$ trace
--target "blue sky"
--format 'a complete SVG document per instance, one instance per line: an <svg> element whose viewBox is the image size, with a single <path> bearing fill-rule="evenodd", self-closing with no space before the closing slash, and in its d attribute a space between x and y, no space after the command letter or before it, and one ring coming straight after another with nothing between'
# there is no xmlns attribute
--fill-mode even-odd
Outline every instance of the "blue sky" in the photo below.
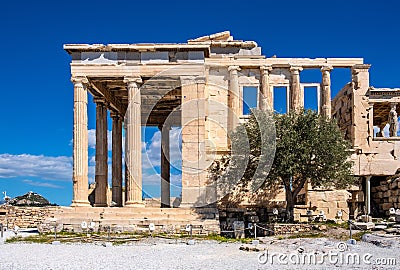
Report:
<svg viewBox="0 0 400 270"><path fill-rule="evenodd" d="M398 64L400 60L399 46L400 42L398 14L400 4L396 1L353 1L349 0L329 1L203 1L159 1L63 1L3 1L0 10L0 43L1 55L0 78L1 102L0 111L2 116L0 139L0 190L5 190L13 197L31 190L42 194L51 201L63 205L70 204L72 193L71 184L73 93L69 70L70 56L62 49L63 43L130 43L153 42L184 42L188 39L229 29L236 39L254 40L262 47L264 55L283 57L364 57L366 63L371 63L371 85L378 87L400 87ZM351 78L348 71L335 70L332 74L333 95ZM153 137L157 136L156 130L149 130L146 135L146 147L150 150ZM89 129L94 129L94 107L90 106ZM311 80L318 75L302 73L302 81Z"/></svg>

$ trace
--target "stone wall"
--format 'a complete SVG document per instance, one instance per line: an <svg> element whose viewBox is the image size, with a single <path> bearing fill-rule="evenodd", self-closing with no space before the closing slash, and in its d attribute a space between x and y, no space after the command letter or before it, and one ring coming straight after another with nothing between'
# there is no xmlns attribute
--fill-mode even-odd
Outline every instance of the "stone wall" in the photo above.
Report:
<svg viewBox="0 0 400 270"><path fill-rule="evenodd" d="M53 216L54 214L60 207L56 206L40 207L25 207L7 206L2 205L0 211L1 215L0 216L0 223L6 225L8 220L8 227L12 228L16 225L23 228L37 227L41 223L47 218Z"/></svg>
<svg viewBox="0 0 400 270"><path fill-rule="evenodd" d="M317 227L315 225L307 224L268 224L266 227L266 229L273 231L273 234L278 235L285 234L300 233L305 232L309 232L315 227Z"/></svg>
<svg viewBox="0 0 400 270"><path fill-rule="evenodd" d="M346 140L351 140L352 136L353 128L352 124L353 120L352 114L353 108L353 93L352 84L348 83L336 96L332 101L332 117L337 120L338 125L344 136Z"/></svg>
<svg viewBox="0 0 400 270"><path fill-rule="evenodd" d="M298 215L295 218L295 220L306 221L304 216L306 216L307 209L313 210L313 215L319 215L320 211L323 211L326 219L331 220L337 220L339 219L344 220L348 220L349 216L349 204L348 202L351 198L351 193L346 190L308 190L306 207L307 207L306 211L302 210L298 207L297 210ZM340 217L336 216L340 210L344 214Z"/></svg>
<svg viewBox="0 0 400 270"><path fill-rule="evenodd" d="M379 185L371 187L371 193L373 202L378 215L383 216L389 216L389 209L391 208L400 209L400 176L395 177L390 177L386 179L379 181Z"/></svg>

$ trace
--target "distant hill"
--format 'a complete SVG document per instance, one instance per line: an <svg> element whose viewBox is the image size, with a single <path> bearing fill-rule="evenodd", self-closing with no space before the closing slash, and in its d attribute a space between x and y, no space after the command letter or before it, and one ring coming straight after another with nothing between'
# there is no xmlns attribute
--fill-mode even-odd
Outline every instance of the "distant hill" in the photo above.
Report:
<svg viewBox="0 0 400 270"><path fill-rule="evenodd" d="M49 202L49 201L39 194L30 191L24 195L18 196L14 198L9 201L9 204L15 206L39 206L37 207L54 205Z"/></svg>

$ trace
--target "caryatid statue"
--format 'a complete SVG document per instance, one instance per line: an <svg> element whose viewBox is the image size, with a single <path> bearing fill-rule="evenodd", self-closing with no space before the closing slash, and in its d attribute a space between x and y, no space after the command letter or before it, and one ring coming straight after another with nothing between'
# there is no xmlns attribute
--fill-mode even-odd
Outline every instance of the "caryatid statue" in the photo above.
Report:
<svg viewBox="0 0 400 270"><path fill-rule="evenodd" d="M398 124L398 117L396 109L396 104L394 103L391 104L391 109L389 113L389 120L388 118L389 126L389 136L391 137L395 137L397 136Z"/></svg>

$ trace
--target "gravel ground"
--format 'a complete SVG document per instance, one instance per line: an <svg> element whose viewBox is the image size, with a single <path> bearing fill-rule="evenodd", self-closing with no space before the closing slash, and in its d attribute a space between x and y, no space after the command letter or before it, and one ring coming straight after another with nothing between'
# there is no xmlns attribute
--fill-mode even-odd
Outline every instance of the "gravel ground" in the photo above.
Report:
<svg viewBox="0 0 400 270"><path fill-rule="evenodd" d="M380 247L370 243L361 242L354 245L348 245L349 250L344 252L339 251L338 241L323 238L313 239L295 239L277 240L273 238L263 238L264 243L257 246L258 250L268 249L268 262L264 264L259 262L259 255L264 254L260 258L265 260L265 251L246 251L240 250L241 246L252 248L256 246L234 243L220 243L213 241L198 241L193 245L188 245L183 241L160 239L147 239L127 245L121 245L105 247L100 244L63 244L59 245L41 244L28 244L20 243L0 245L0 269L311 269L400 269L400 245ZM350 253L359 254L361 258L368 253L372 254L371 265L362 264L330 263L327 258L324 264L313 263L309 264L293 264L281 255L282 263L278 262L277 258L280 253L288 255L295 261L299 256L299 247L304 250L302 254L317 254L319 259L323 254L335 253L341 256ZM381 266L376 264L376 258L395 258L398 266ZM275 261L271 264L271 256L276 253Z"/></svg>

